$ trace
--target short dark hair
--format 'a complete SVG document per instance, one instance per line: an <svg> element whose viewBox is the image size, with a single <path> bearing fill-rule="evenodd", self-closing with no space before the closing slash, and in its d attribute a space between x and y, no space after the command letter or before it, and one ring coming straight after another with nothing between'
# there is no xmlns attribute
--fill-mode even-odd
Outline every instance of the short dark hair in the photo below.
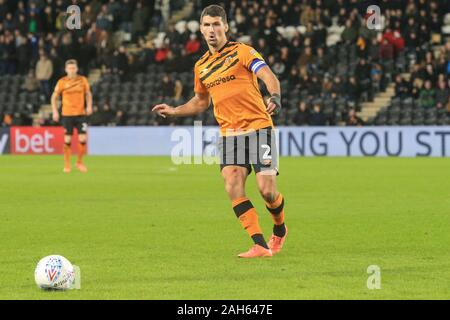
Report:
<svg viewBox="0 0 450 320"><path fill-rule="evenodd" d="M227 23L227 16L225 10L221 6L217 5L210 5L206 7L205 7L202 12L201 14L200 21L202 21L203 17L206 16L217 17L221 17L223 22L226 23Z"/></svg>
<svg viewBox="0 0 450 320"><path fill-rule="evenodd" d="M77 61L74 59L70 59L65 62L65 66L70 65L68 64L72 64L77 65Z"/></svg>

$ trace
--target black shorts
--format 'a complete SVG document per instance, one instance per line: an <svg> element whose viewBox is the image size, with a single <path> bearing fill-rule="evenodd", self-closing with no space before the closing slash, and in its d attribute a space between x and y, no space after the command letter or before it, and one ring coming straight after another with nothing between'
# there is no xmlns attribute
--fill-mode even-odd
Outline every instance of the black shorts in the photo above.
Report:
<svg viewBox="0 0 450 320"><path fill-rule="evenodd" d="M250 133L234 136L224 136L219 138L218 148L220 163L220 170L227 166L240 166L248 169L248 174L252 173L252 166L256 173L265 171L269 174L278 174L278 151L276 147L276 137L274 129L269 127L269 128L260 129Z"/></svg>
<svg viewBox="0 0 450 320"><path fill-rule="evenodd" d="M76 128L79 135L80 134L86 134L87 132L87 120L86 116L62 116L62 124L65 130L65 135L72 135L73 133L73 129Z"/></svg>

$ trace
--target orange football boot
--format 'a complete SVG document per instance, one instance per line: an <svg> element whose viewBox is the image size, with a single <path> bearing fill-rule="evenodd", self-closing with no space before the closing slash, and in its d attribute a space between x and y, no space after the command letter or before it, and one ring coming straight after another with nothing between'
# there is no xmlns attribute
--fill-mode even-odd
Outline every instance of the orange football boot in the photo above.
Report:
<svg viewBox="0 0 450 320"><path fill-rule="evenodd" d="M76 166L79 171L83 173L86 173L88 171L86 166L82 163L76 163Z"/></svg>
<svg viewBox="0 0 450 320"><path fill-rule="evenodd" d="M267 249L259 245L255 244L250 250L244 253L239 254L238 257L243 258L251 258L266 257L270 257L273 255L271 250L269 249Z"/></svg>
<svg viewBox="0 0 450 320"><path fill-rule="evenodd" d="M281 250L284 243L286 239L288 232L287 226L286 228L286 232L284 236L282 237L275 236L273 233L268 243L269 248L271 249L273 254L275 254L279 252Z"/></svg>

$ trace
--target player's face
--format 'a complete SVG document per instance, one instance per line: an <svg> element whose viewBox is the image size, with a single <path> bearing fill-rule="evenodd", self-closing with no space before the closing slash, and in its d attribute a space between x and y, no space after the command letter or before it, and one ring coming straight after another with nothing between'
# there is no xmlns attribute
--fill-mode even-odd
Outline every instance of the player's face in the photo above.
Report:
<svg viewBox="0 0 450 320"><path fill-rule="evenodd" d="M204 16L201 22L201 26L200 30L206 41L209 46L214 47L218 47L222 45L226 40L226 33L228 30L228 24L224 23L221 17Z"/></svg>
<svg viewBox="0 0 450 320"><path fill-rule="evenodd" d="M69 77L72 77L76 75L78 71L78 69L77 65L73 64L68 64L65 69L66 72Z"/></svg>

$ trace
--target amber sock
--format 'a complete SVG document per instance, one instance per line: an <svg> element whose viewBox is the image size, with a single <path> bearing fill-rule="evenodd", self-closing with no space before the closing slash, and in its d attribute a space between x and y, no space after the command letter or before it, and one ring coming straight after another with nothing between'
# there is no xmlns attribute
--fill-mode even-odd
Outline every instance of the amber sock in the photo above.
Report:
<svg viewBox="0 0 450 320"><path fill-rule="evenodd" d="M78 148L78 152L77 163L82 163L82 159L83 157L86 153L86 144L85 142L83 143L79 143Z"/></svg>
<svg viewBox="0 0 450 320"><path fill-rule="evenodd" d="M271 203L266 202L266 206L269 212L271 213L272 219L274 223L273 232L275 236L282 237L286 234L286 228L284 222L284 198L280 192L276 200Z"/></svg>
<svg viewBox="0 0 450 320"><path fill-rule="evenodd" d="M233 210L240 221L242 226L253 240L255 244L257 244L267 249L269 248L262 234L262 231L259 224L258 217L256 210L248 198L243 197L232 201Z"/></svg>
<svg viewBox="0 0 450 320"><path fill-rule="evenodd" d="M69 142L69 144L65 143L63 149L64 155L64 159L65 167L70 167L71 163L70 158L71 160L71 146Z"/></svg>

